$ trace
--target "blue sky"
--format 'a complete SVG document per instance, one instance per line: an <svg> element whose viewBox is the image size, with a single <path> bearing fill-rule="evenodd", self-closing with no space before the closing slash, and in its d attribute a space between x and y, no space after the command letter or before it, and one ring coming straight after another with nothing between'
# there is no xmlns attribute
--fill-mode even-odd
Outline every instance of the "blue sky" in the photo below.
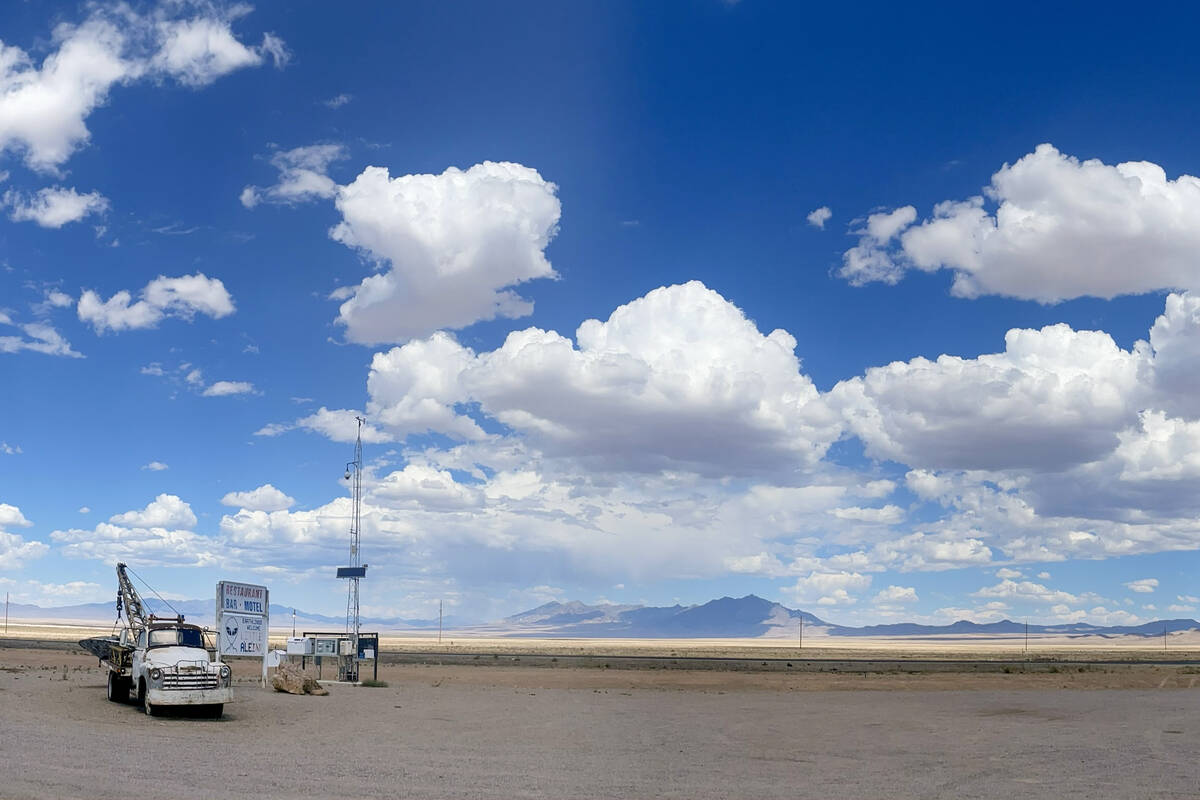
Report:
<svg viewBox="0 0 1200 800"><path fill-rule="evenodd" d="M429 618L441 599L459 616L487 620L553 599L671 604L753 592L843 623L1017 619L1122 623L1197 614L1200 400L1200 207L1195 58L1160 35L1195 21L1146 10L1139 23L1037 8L1007 15L967 8L825 8L696 0L676 3L479 3L246 6L204 2L11 5L0 19L0 583L19 600L49 605L109 599L117 559L177 597L210 597L217 579L267 582L276 601L324 613L344 609L344 589L331 574L346 559L348 494L341 470L351 455L355 414L366 413L365 610Z"/></svg>

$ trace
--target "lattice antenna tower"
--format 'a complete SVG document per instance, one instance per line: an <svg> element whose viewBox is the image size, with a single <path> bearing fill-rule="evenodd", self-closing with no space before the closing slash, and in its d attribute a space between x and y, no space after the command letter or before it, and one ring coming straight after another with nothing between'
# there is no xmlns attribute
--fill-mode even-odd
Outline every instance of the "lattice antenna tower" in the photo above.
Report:
<svg viewBox="0 0 1200 800"><path fill-rule="evenodd" d="M360 580L365 576L366 566L361 564L360 542L361 528L362 468L362 431L365 420L363 416L356 417L358 429L353 461L346 464L345 479L352 481L352 513L350 531L350 559L348 568L338 570L339 577L345 577L349 579L347 604L346 633L351 638L353 653L347 661L342 676L344 680L357 681L357 655L361 628L360 621Z"/></svg>

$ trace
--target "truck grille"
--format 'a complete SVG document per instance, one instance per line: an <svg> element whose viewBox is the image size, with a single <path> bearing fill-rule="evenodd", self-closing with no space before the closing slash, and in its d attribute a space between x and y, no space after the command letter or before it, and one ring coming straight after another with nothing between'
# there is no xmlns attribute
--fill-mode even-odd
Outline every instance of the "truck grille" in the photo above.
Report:
<svg viewBox="0 0 1200 800"><path fill-rule="evenodd" d="M215 674L197 673L185 674L167 674L163 675L162 689L169 690L215 689L219 687L219 676Z"/></svg>

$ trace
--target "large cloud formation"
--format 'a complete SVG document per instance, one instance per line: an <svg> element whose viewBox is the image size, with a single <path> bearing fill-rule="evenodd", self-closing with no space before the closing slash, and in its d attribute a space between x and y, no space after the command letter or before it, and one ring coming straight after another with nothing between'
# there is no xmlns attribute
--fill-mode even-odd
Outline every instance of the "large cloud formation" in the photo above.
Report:
<svg viewBox="0 0 1200 800"><path fill-rule="evenodd" d="M368 379L369 437L408 443L407 466L368 480L372 522L381 536L457 564L473 546L533 580L562 581L564 572L625 579L649 562L669 575L757 574L797 581L789 592L812 601L849 608L880 572L915 572L1195 549L1200 543L1200 463L1192 456L1200 439L1200 413L1191 390L1200 344L1200 304L1190 294L1170 294L1146 341L1121 349L1108 334L1060 325L1008 331L1002 351L969 358L917 359L874 368L821 394L801 370L795 340L783 330L765 334L721 295L696 282L661 288L616 309L607 320L586 320L572 338L534 328L514 332L494 351L475 353L444 332L375 354ZM246 540L312 531L315 520L283 512L234 515ZM903 475L902 488L861 463L847 469L829 460L829 446L841 436L857 437L885 474ZM298 423L343 441L353 438L355 410L324 410ZM1078 616L1084 597L1076 596L1057 617ZM886 239L897 220L877 221L875 234ZM448 436L452 444L431 445L427 433Z"/></svg>
<svg viewBox="0 0 1200 800"><path fill-rule="evenodd" d="M124 4L112 6L90 5L90 16L80 24L60 23L52 32L53 49L38 66L22 48L0 42L0 151L20 152L29 168L54 173L90 136L85 119L106 101L113 86L147 78L169 77L189 86L202 86L236 69L262 64L268 56L279 66L287 60L283 41L268 33L257 48L242 44L231 31L231 24L249 8L241 5L222 10L216 3L166 3L143 15Z"/></svg>
<svg viewBox="0 0 1200 800"><path fill-rule="evenodd" d="M1121 350L1107 333L1074 330L1061 323L1038 330L1011 329L1007 334L1005 352L968 359L943 355L933 362L923 358L868 369L864 376L838 383L829 396L872 456L922 468L961 469L1059 468L1097 459L1116 448L1118 432L1134 422L1146 395L1142 390L1148 364L1139 354Z"/></svg>
<svg viewBox="0 0 1200 800"><path fill-rule="evenodd" d="M133 560L145 565L214 566L224 557L213 540L194 531L197 519L189 504L176 495L160 494L144 508L113 515L108 522L100 523L91 530L73 529L52 531L51 537L67 556L110 560Z"/></svg>
<svg viewBox="0 0 1200 800"><path fill-rule="evenodd" d="M840 421L825 406L811 380L800 372L794 337L780 329L763 336L741 310L698 282L658 289L614 311L607 321L587 320L577 329L575 342L554 332L532 328L510 334L498 350L477 355L442 332L375 356L368 381L370 418L397 437L434 431L467 441L485 436L479 422L456 409L471 404L552 455L582 459L601 469L642 472L677 469L724 475L791 471L816 464L841 431Z"/></svg>
<svg viewBox="0 0 1200 800"><path fill-rule="evenodd" d="M343 219L331 232L332 238L367 255L387 269L335 294L342 302L338 319L350 340L366 344L401 342L445 328L451 329L498 317L514 318L530 314L533 305L511 289L520 283L556 275L544 252L556 231L561 209L554 184L544 180L535 169L512 163L483 162L464 171L453 167L438 175L407 175L391 178L386 168L368 167L353 182L338 189L335 202Z"/></svg>
<svg viewBox="0 0 1200 800"><path fill-rule="evenodd" d="M477 603L497 586L585 585L740 574L787 580L784 594L850 615L875 593L876 614L915 598L916 590L898 585L881 592L876 576L1196 549L1200 544L1200 415L1187 410L1180 377L1194 347L1196 305L1188 294L1170 296L1147 341L1124 351L1105 334L1058 326L1010 332L1001 354L893 363L820 394L801 371L794 340L782 330L763 335L734 305L699 283L661 288L579 328L574 340L536 329L515 332L495 351L474 353L443 332L375 355L368 381L371 438L403 442L402 453L385 453L365 468L362 525L376 555L407 581L424 581L410 602L436 601L448 587L475 587ZM287 548L287 574L305 575L342 557L351 508L345 496L306 510L290 510L291 498L268 485L222 499L240 509L221 518L217 536L198 535L190 506L169 494L87 531L54 532L67 554L110 560L138 547L162 563L235 563L243 568L278 571L281 548ZM996 573L1003 583L979 588L977 609L938 609L935 618L1000 618L1019 606L1049 619L1137 620L1100 596L1033 583L1011 568ZM840 434L860 437L871 457L904 463L891 481L869 464L832 464L827 448ZM300 424L346 441L356 428L351 410L325 410Z"/></svg>
<svg viewBox="0 0 1200 800"><path fill-rule="evenodd" d="M932 217L910 228L917 215L910 205L887 214L873 215L857 246L845 252L840 275L854 283L898 281L907 269L930 271L949 269L954 272L953 294L964 297L994 294L1051 303L1080 296L1109 297L1200 286L1200 179L1186 174L1170 180L1161 166L1148 162L1127 162L1109 166L1095 159L1083 161L1062 153L1050 144L1042 144L1029 154L996 172L981 196L937 204ZM875 230L885 220L899 223L886 230Z"/></svg>

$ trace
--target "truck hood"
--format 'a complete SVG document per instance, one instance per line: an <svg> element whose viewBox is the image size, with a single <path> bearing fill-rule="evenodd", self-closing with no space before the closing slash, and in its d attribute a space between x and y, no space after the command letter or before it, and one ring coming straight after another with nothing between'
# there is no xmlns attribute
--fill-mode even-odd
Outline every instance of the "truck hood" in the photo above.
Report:
<svg viewBox="0 0 1200 800"><path fill-rule="evenodd" d="M146 652L145 663L158 667L191 666L203 666L206 670L209 663L208 653L205 649L179 646L155 647Z"/></svg>

